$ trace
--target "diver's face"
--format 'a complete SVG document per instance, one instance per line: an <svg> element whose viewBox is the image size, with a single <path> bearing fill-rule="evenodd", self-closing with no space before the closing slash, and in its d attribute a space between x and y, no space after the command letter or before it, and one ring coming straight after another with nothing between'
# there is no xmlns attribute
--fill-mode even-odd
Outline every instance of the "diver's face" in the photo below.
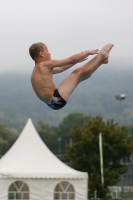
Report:
<svg viewBox="0 0 133 200"><path fill-rule="evenodd" d="M45 59L47 60L51 60L51 54L48 49L49 48L45 47L43 52L44 54Z"/></svg>

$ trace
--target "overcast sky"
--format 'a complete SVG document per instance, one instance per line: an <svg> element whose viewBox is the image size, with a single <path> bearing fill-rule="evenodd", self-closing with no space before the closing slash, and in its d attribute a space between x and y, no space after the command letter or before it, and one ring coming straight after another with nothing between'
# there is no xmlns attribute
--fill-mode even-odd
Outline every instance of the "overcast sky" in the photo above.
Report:
<svg viewBox="0 0 133 200"><path fill-rule="evenodd" d="M11 71L28 72L32 71L34 63L31 59L28 52L29 47L32 43L41 41L47 45L54 59L61 59L82 51L90 49L101 48L107 43L112 43L115 45L110 55L110 62L114 67L123 68L133 68L133 0L0 0L0 67L0 73Z"/></svg>

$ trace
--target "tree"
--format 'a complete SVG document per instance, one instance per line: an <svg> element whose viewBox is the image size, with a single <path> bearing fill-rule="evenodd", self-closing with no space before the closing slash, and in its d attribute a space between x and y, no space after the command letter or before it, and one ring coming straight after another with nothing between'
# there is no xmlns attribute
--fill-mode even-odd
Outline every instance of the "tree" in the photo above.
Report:
<svg viewBox="0 0 133 200"><path fill-rule="evenodd" d="M2 156L6 153L16 140L17 138L17 136L10 131L5 125L1 123L0 126L0 156Z"/></svg>
<svg viewBox="0 0 133 200"><path fill-rule="evenodd" d="M41 120L38 122L39 126L38 125L37 130L41 138L48 147L52 152L56 153L56 152L55 148L56 150L58 146L57 138L56 135L54 131L50 125L45 123Z"/></svg>
<svg viewBox="0 0 133 200"><path fill-rule="evenodd" d="M62 121L59 125L57 132L59 138L60 136L61 140L61 147L62 147L61 149L63 154L65 153L66 145L67 144L69 143L69 139L68 134L71 129L74 125L77 125L79 127L83 126L83 124L87 121L88 117L87 118L84 114L80 113L72 113L68 115L62 120Z"/></svg>
<svg viewBox="0 0 133 200"><path fill-rule="evenodd" d="M87 122L80 128L76 126L71 129L69 135L73 140L73 146L69 146L68 144L66 154L67 158L71 160L72 166L74 169L85 172L88 172L89 176L89 188L90 190L89 195L92 197L94 193L94 190L97 190L99 197L105 199L108 192L108 186L112 186L116 184L119 180L121 175L127 171L127 166L120 164L120 160L125 156L130 156L133 151L133 138L128 135L128 129L123 126L118 126L113 120L109 120L105 123L100 116L93 118L90 115ZM103 151L104 173L104 188L102 191L101 178L100 166L99 145L99 135L100 131L102 133L103 143Z"/></svg>
<svg viewBox="0 0 133 200"><path fill-rule="evenodd" d="M59 138L61 139L60 142L61 154L65 154L66 144L69 143L69 139L68 134L72 126L76 125L80 127L87 121L88 117L85 116L81 113L71 113L63 119L61 123L60 123L58 127L52 126L54 127L50 127L50 125L45 123L41 120L38 122L39 126L38 125L37 130L40 136L44 142L50 149L54 154L58 154L59 152L58 153Z"/></svg>
<svg viewBox="0 0 133 200"><path fill-rule="evenodd" d="M128 126L129 131L129 135L133 137L133 126L129 125L131 126Z"/></svg>

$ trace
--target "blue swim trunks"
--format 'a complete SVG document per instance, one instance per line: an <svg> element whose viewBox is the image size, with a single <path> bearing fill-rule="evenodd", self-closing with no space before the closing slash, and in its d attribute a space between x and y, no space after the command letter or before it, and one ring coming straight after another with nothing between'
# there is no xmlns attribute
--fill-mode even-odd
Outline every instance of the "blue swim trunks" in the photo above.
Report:
<svg viewBox="0 0 133 200"><path fill-rule="evenodd" d="M52 99L51 103L47 104L50 108L54 110L58 110L62 108L66 105L67 102L61 97L57 89L55 89Z"/></svg>

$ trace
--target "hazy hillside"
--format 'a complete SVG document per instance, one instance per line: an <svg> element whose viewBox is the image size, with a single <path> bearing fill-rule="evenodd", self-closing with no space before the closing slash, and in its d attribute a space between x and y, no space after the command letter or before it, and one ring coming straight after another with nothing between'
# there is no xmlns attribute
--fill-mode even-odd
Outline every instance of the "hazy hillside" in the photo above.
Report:
<svg viewBox="0 0 133 200"><path fill-rule="evenodd" d="M52 125L57 125L62 119L65 116L69 113L76 112L81 112L87 115L95 116L101 114L104 119L109 119L113 118L117 122L125 124L133 124L133 70L126 71L115 70L111 71L111 67L107 68L104 67L97 71L91 78L86 81L82 82L76 89L70 98L65 108L64 108L59 111L54 111L47 107L47 105L40 101L35 95L31 86L29 74L0 74L0 122L4 122L10 127L17 129L21 131L25 123L29 117L32 119L36 126L38 121L40 119ZM126 100L122 101L121 106L121 112L120 109L120 105L119 101L115 99L115 94L121 94L126 93ZM55 81L57 85L63 79L66 74L55 75Z"/></svg>

